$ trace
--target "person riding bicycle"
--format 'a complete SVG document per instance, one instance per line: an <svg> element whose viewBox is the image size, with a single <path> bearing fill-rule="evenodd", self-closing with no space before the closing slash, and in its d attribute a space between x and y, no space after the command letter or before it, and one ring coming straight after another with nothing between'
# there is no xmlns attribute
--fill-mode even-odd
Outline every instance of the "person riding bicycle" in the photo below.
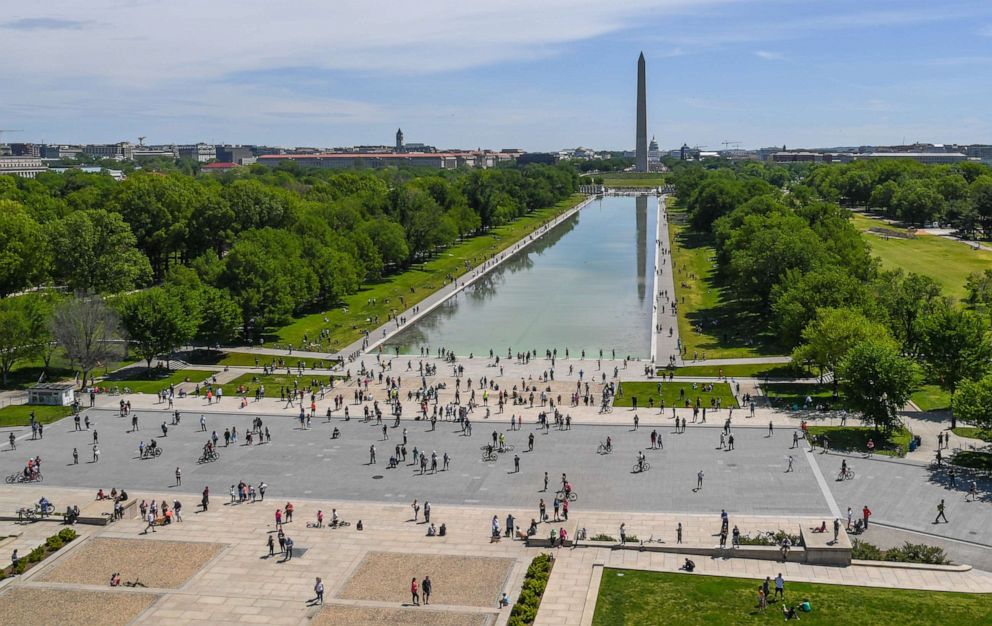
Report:
<svg viewBox="0 0 992 626"><path fill-rule="evenodd" d="M487 444L486 447L486 456L492 456L494 453L494 449L492 444Z"/></svg>
<svg viewBox="0 0 992 626"><path fill-rule="evenodd" d="M158 448L156 440L153 437L150 441L148 448L153 452Z"/></svg>
<svg viewBox="0 0 992 626"><path fill-rule="evenodd" d="M608 436L606 442L606 450L610 452L612 452L612 440L610 436Z"/></svg>
<svg viewBox="0 0 992 626"><path fill-rule="evenodd" d="M340 434L338 427L335 427L332 432L332 439L336 439L339 438Z"/></svg>
<svg viewBox="0 0 992 626"><path fill-rule="evenodd" d="M645 456L643 451L639 451L637 457L637 461L638 471L644 471Z"/></svg>
<svg viewBox="0 0 992 626"><path fill-rule="evenodd" d="M208 458L211 454L213 450L213 446L212 441L208 441L204 446L204 456Z"/></svg>
<svg viewBox="0 0 992 626"><path fill-rule="evenodd" d="M840 473L839 475L841 479L845 478L847 476L848 472L848 467L845 458L842 462Z"/></svg>
<svg viewBox="0 0 992 626"><path fill-rule="evenodd" d="M570 495L572 491L572 487L570 482L566 481L563 486L563 489L566 500Z"/></svg>

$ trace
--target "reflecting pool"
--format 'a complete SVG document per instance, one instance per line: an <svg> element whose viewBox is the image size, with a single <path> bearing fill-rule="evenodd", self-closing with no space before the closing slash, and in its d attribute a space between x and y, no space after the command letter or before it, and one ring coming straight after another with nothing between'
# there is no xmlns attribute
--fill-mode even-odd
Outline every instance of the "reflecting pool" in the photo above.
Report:
<svg viewBox="0 0 992 626"><path fill-rule="evenodd" d="M434 352L441 346L461 355L487 355L490 349L501 355L517 351L557 349L561 356L567 346L573 356L585 349L587 356L610 355L648 358L650 354L654 245L657 228L657 196L607 197L591 203L474 283L386 342L386 349L399 348L401 353L415 354L424 346Z"/></svg>

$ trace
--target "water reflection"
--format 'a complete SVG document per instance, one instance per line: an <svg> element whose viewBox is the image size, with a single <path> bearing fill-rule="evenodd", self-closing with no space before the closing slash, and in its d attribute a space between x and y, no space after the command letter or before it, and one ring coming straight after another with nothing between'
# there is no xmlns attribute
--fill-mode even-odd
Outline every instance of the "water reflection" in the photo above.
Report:
<svg viewBox="0 0 992 626"><path fill-rule="evenodd" d="M617 355L645 356L649 353L651 302L647 295L648 233L656 229L656 198L611 197L593 203L508 260L454 298L448 300L386 343L388 347L398 346L405 353L418 353L421 346L433 349L443 346L463 355L488 353L489 348L499 351L556 348L561 352L567 347L573 352L617 349Z"/></svg>

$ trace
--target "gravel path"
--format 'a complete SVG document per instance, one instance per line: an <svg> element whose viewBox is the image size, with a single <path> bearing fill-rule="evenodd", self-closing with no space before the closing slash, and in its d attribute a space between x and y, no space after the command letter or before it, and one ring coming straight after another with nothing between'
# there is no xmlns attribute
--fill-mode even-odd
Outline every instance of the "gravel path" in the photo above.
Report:
<svg viewBox="0 0 992 626"><path fill-rule="evenodd" d="M223 544L147 540L141 539L92 538L41 577L40 581L80 584L107 585L113 573L119 572L123 582L138 580L150 588L178 588L205 565L209 560L223 548Z"/></svg>
<svg viewBox="0 0 992 626"><path fill-rule="evenodd" d="M432 583L431 604L493 607L515 561L509 558L465 557L419 554L370 553L347 583L339 597L349 599L407 603L411 601L410 590L411 579L416 578L419 586L424 576L430 576Z"/></svg>
<svg viewBox="0 0 992 626"><path fill-rule="evenodd" d="M0 622L7 624L30 624L34 626L61 626L68 623L77 624L99 624L103 626L126 625L159 598L154 594L136 592L107 592L47 589L17 586L0 595Z"/></svg>
<svg viewBox="0 0 992 626"><path fill-rule="evenodd" d="M378 626L382 625L399 626L486 626L494 622L492 615L449 612L432 610L353 607L341 605L328 605L310 622L310 626Z"/></svg>

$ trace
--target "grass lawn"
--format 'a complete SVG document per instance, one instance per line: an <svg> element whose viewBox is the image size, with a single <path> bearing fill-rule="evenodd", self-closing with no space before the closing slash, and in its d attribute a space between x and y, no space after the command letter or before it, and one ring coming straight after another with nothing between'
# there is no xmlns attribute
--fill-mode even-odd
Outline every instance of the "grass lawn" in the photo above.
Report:
<svg viewBox="0 0 992 626"><path fill-rule="evenodd" d="M804 407L806 398L810 397L813 402L812 409L821 404L828 409L841 409L846 407L843 397L834 398L832 385L823 385L803 383L770 383L762 386L773 406L790 408L795 407L799 409Z"/></svg>
<svg viewBox="0 0 992 626"><path fill-rule="evenodd" d="M988 442L992 442L992 431L984 431L978 428L972 427L957 427L951 430L956 436L981 440Z"/></svg>
<svg viewBox="0 0 992 626"><path fill-rule="evenodd" d="M29 425L31 411L35 412L36 420L44 424L50 423L72 414L72 407L39 405L10 405L0 409L0 427L16 427Z"/></svg>
<svg viewBox="0 0 992 626"><path fill-rule="evenodd" d="M715 283L715 253L711 235L689 232L686 227L675 224L678 213L670 211L669 236L676 274L674 278L676 296L678 300L678 323L681 340L687 349L684 358L691 361L698 352L698 358L739 358L771 355L775 352L766 345L772 340L767 334L766 320L745 312L730 299L723 288Z"/></svg>
<svg viewBox="0 0 992 626"><path fill-rule="evenodd" d="M658 383L654 382L624 382L622 386L623 396L615 399L614 406L621 407L632 407L633 397L637 398L639 408L651 406L649 401L654 400L654 407L660 407L659 402L664 402L664 407L684 407L686 399L694 405L698 396L702 407L711 408L711 398L718 398L723 408L738 407L728 383L714 383L712 392L702 392L702 383L695 383L696 389L693 389L693 383L685 382ZM658 394L658 384L661 384L661 395ZM680 396L681 389L685 392L684 397Z"/></svg>
<svg viewBox="0 0 992 626"><path fill-rule="evenodd" d="M923 386L918 390L912 394L911 399L922 411L928 411L949 410L951 397L949 392L942 390L939 386L932 384L928 384Z"/></svg>
<svg viewBox="0 0 992 626"><path fill-rule="evenodd" d="M471 238L452 246L433 259L375 284L364 286L358 293L345 297L343 303L335 309L301 317L266 336L266 342L275 342L281 347L290 344L298 348L302 346L304 334L312 341L320 336L320 330L327 329L330 333L329 340L323 342L319 349L330 352L344 347L362 336L362 331L386 323L390 310L404 308L399 299L403 296L406 307L412 306L442 287L446 276L450 274L456 276L464 274L466 261L475 266L482 260L507 248L545 223L584 200L586 195L576 194L552 207L540 210L494 229L484 235ZM379 317L379 324L369 324L366 319ZM376 304L368 305L369 299L375 299Z"/></svg>
<svg viewBox="0 0 992 626"><path fill-rule="evenodd" d="M961 451L956 453L950 461L954 465L988 472L992 472L992 453L975 451Z"/></svg>
<svg viewBox="0 0 992 626"><path fill-rule="evenodd" d="M913 239L904 239L895 237L885 238L866 232L869 228L875 227L901 230L875 219L855 214L854 225L860 229L871 246L873 254L880 258L885 269L902 268L907 274L911 272L930 276L942 286L945 293L959 299L965 296L965 280L968 274L992 268L992 252L981 250L972 250L968 244L931 235L919 234Z"/></svg>
<svg viewBox="0 0 992 626"><path fill-rule="evenodd" d="M183 356L186 362L199 365L223 365L237 367L262 367L267 365L271 367L287 367L296 368L302 361L307 368L314 366L314 360L287 356L277 356L244 352L227 352L215 350L196 350ZM329 368L332 364L338 362L329 359L315 361L320 368Z"/></svg>
<svg viewBox="0 0 992 626"><path fill-rule="evenodd" d="M1 389L25 389L37 383L44 369L43 360L37 359L19 361L11 371L6 385L0 384ZM68 360L60 353L56 353L52 358L46 374L46 381L53 382L64 380L73 380L76 370ZM129 360L116 360L108 362L93 372L94 375L105 375L121 367L134 363L135 359Z"/></svg>
<svg viewBox="0 0 992 626"><path fill-rule="evenodd" d="M909 450L910 432L903 428L892 431L886 440L881 433L869 427L835 426L809 426L808 429L811 436L827 435L829 440L829 448L833 450L866 453L868 439L871 438L875 444L875 453L890 456L897 456L896 446L901 447L904 455Z"/></svg>
<svg viewBox="0 0 992 626"><path fill-rule="evenodd" d="M594 626L644 625L649 624L716 625L726 626L762 623L784 623L780 603L771 604L763 615L756 610L759 580L646 571L604 569L593 621ZM903 626L967 626L990 622L992 618L992 599L989 595L906 590L788 582L785 588L787 602L793 606L808 598L813 612L801 614L801 624L899 624ZM771 563L767 568L770 575L777 572Z"/></svg>
<svg viewBox="0 0 992 626"><path fill-rule="evenodd" d="M744 378L786 378L809 377L810 373L801 369L796 370L791 364L735 364L722 366L712 365L687 366L675 368L673 373L677 376L694 377L716 377L720 376ZM658 374L667 373L672 370L665 368L658 369Z"/></svg>
<svg viewBox="0 0 992 626"><path fill-rule="evenodd" d="M127 377L114 375L103 380L101 385L111 388L118 387L122 389L126 387L133 393L145 393L154 394L166 389L171 385L177 385L184 382L201 383L217 373L216 371L196 370L174 370L154 369L149 371L143 368L131 369L128 373L134 375Z"/></svg>
<svg viewBox="0 0 992 626"><path fill-rule="evenodd" d="M264 385L266 389L266 396L273 397L279 390L281 386L286 386L292 389L294 382L298 382L298 386L305 389L309 387L314 380L324 384L328 383L331 377L324 375L320 376L306 373L301 377L284 373L267 375L261 374L245 374L224 385L235 392L241 384L245 386L248 394L253 394L258 385Z"/></svg>

